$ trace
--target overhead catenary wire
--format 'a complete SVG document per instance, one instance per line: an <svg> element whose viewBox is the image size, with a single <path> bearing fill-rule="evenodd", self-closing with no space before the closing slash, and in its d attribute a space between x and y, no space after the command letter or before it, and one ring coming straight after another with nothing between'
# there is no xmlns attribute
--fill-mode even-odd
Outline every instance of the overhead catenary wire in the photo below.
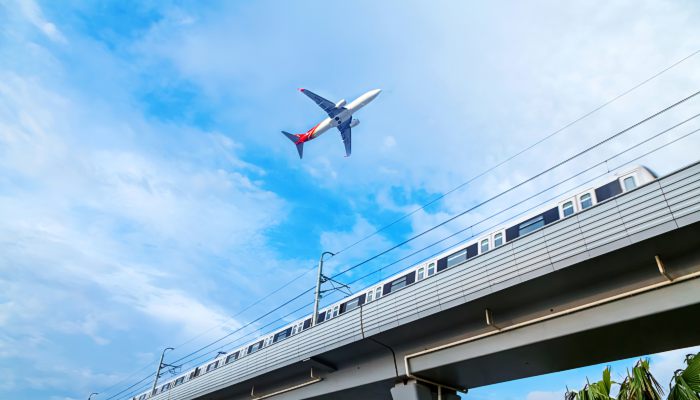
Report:
<svg viewBox="0 0 700 400"><path fill-rule="evenodd" d="M300 297L304 294L308 293L310 291L306 291L300 295L290 300L286 303L276 309L265 315L261 316L258 320L252 321L227 335L215 342L217 342L224 339L234 334L239 332L246 327L254 323L280 308L290 303ZM146 380L151 378L155 376L155 373L151 373L151 374L125 389L120 392L113 395L104 400L110 400L123 393L129 390L138 385ZM273 323L281 320L296 312L300 311L301 309L309 307L311 304L311 302L300 307L284 316L277 319L267 325L263 326L263 328L268 326ZM187 357L192 355L196 353L190 353L189 355L181 358L172 362L174 364L183 361ZM196 358L189 361L190 362L197 359L202 358L202 356ZM224 347L220 347L212 351L216 351L221 349ZM145 386L150 386L150 383L146 383ZM137 389L136 393L140 393L141 391ZM203 356L209 355L211 353L207 353ZM253 333L249 333L249 335Z"/></svg>
<svg viewBox="0 0 700 400"><path fill-rule="evenodd" d="M218 351L227 349L235 349L243 344L242 340L253 335L259 335L256 337L262 337L268 335L273 332L282 327L287 326L289 322L277 325L270 330L264 333L260 333L260 331L273 325L278 322L282 321L304 309L308 309L314 302L309 302L282 316L258 328L254 332L249 332L233 340L223 344L216 348L206 353L199 356L183 362L182 366L192 363L197 360L210 357Z"/></svg>
<svg viewBox="0 0 700 400"><path fill-rule="evenodd" d="M441 222L381 252L335 274L330 279L334 279L367 263L382 256L435 230L500 197L522 186L587 153L645 123L699 95L700 91L696 91L690 95L656 112L618 132L555 164L543 170L513 186Z"/></svg>
<svg viewBox="0 0 700 400"><path fill-rule="evenodd" d="M246 311L257 305L261 303L275 294L286 288L309 273L318 267L314 265L303 272L291 280L285 283L276 289L264 296L251 303L244 308L234 314L227 319L232 320ZM226 324L227 323L221 323L220 325L214 326L207 330L195 336L174 347L177 348L183 346L195 340L209 332Z"/></svg>
<svg viewBox="0 0 700 400"><path fill-rule="evenodd" d="M156 358L149 363L140 368L121 380L105 389L102 390L102 393L108 393L114 388L120 385L125 382L133 376L139 373L145 369L150 367L156 363L157 361L158 363L158 358Z"/></svg>
<svg viewBox="0 0 700 400"><path fill-rule="evenodd" d="M145 381L155 376L155 373L151 373L151 374L145 377L134 384L119 392L105 399L106 400L110 400L117 397L118 396L141 384ZM150 386L150 383L146 384Z"/></svg>
<svg viewBox="0 0 700 400"><path fill-rule="evenodd" d="M691 119L697 118L700 114L699 113L687 120L646 139L630 148L624 150L607 159L597 163L522 200L488 216L441 239L383 266L355 279L347 284L352 285L382 271L387 268L418 254L432 247L475 227L476 226L541 195L558 186L598 167L605 166L609 161L662 135L677 127ZM560 197L564 193L559 193L535 205L528 208L519 213L481 230L458 242L450 245L426 257L423 261L434 257L444 252L449 249L459 245L508 222L531 211L533 209L550 203ZM700 132L700 127L687 133L633 159L612 168L614 170L618 169L690 136ZM575 186L577 187L588 184L596 180L609 174L607 171ZM367 285L371 286L377 282Z"/></svg>
<svg viewBox="0 0 700 400"><path fill-rule="evenodd" d="M192 355L196 354L205 349L209 348L214 345L229 337L243 329L257 322L296 300L300 298L304 295L311 292L314 288L309 288L288 300L282 304L267 312L262 315L231 332L212 342L207 345L200 348L172 362L173 364L177 364L179 362Z"/></svg>
<svg viewBox="0 0 700 400"><path fill-rule="evenodd" d="M502 166L572 126L585 119L630 93L698 54L700 51L700 48L686 56L614 97L591 110L544 137L513 154L449 190L437 196L433 199L419 207L405 214L388 224L383 226L372 233L335 252L336 256L371 238L420 211L439 201L447 196Z"/></svg>
<svg viewBox="0 0 700 400"><path fill-rule="evenodd" d="M290 286L293 283L300 279L305 275L314 270L316 266L309 268L297 276L271 292L255 301L236 313L227 319L232 321L232 319L266 300L275 294ZM132 373L126 378L122 379L119 383L114 384L107 388L102 390L102 393L107 394L116 386L118 386L126 380L154 364L155 360L154 361L144 366ZM212 327L200 333L180 344L173 347L179 348L195 340L213 330L226 324L226 322ZM110 400L113 397L110 397L104 400ZM142 381L146 379L145 377ZM247 325L242 328L245 328ZM149 375L153 376L154 374Z"/></svg>
<svg viewBox="0 0 700 400"><path fill-rule="evenodd" d="M307 303L285 315L261 327L257 330L249 333L217 348L208 353L204 354L185 362L181 366L209 356L215 352L227 348L231 344L239 341L244 338L255 334L259 334L258 331L284 319L298 312L303 309L310 307L313 303ZM133 390L129 393L140 393L150 387L151 383L146 383L139 388ZM120 394L128 390L142 382L146 379L153 377L156 374L151 374L151 376L147 377L121 392ZM269 335L269 332L267 332L261 336ZM270 331L276 331L277 326ZM111 399L115 396L105 399L107 400ZM285 326L288 324L278 325L281 326ZM235 348L238 346L232 346Z"/></svg>
<svg viewBox="0 0 700 400"><path fill-rule="evenodd" d="M136 396L142 393L150 390L151 388L152 383L150 382L146 382L140 386L131 390L127 393L125 393L125 397L129 399L131 399Z"/></svg>

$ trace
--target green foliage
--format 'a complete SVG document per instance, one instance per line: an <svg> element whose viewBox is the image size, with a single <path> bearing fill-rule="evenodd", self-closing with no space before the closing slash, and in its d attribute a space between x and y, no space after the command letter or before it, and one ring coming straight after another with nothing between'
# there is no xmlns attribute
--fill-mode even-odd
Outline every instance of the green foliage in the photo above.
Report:
<svg viewBox="0 0 700 400"><path fill-rule="evenodd" d="M603 380L593 383L589 383L579 392L568 391L565 395L565 400L605 400L614 399L610 396L610 392L613 382L610 376L610 367L606 367L603 373Z"/></svg>
<svg viewBox="0 0 700 400"><path fill-rule="evenodd" d="M683 370L677 370L674 375L670 384L670 390L668 400L700 400L700 353L693 355L687 355L685 361L687 367Z"/></svg>
<svg viewBox="0 0 700 400"><path fill-rule="evenodd" d="M617 400L662 400L663 389L651 374L648 359L640 359L626 377L620 385ZM687 355L685 360L686 368L675 372L670 384L670 390L667 400L700 400L700 353ZM612 381L610 367L607 367L603 372L602 380L594 383L587 383L581 391L566 391L564 400L615 400L610 396L611 386L617 382Z"/></svg>
<svg viewBox="0 0 700 400"><path fill-rule="evenodd" d="M628 375L622 383L620 389L618 396L618 400L662 400L663 389L651 374L649 368L649 359L640 359L633 368L631 374L628 370Z"/></svg>

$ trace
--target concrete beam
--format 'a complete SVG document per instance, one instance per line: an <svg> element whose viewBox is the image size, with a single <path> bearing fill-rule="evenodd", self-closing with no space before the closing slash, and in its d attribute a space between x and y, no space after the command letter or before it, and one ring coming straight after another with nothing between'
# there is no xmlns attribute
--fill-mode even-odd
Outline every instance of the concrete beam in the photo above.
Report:
<svg viewBox="0 0 700 400"><path fill-rule="evenodd" d="M414 357L409 359L411 371L415 376L459 387L475 387L617 359L693 345L700 343L700 327L687 324L687 318L700 312L700 279L695 278L586 309L570 314L452 346Z"/></svg>

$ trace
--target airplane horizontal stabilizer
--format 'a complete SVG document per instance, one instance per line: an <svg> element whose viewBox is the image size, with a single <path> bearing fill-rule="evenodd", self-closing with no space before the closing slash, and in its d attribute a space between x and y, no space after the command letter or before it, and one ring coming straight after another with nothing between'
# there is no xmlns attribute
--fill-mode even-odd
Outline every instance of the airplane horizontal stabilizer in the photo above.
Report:
<svg viewBox="0 0 700 400"><path fill-rule="evenodd" d="M297 150L300 158L301 160L303 157L303 142L299 143L298 144L299 136L299 135L292 134L284 131L282 131L283 134L296 145Z"/></svg>

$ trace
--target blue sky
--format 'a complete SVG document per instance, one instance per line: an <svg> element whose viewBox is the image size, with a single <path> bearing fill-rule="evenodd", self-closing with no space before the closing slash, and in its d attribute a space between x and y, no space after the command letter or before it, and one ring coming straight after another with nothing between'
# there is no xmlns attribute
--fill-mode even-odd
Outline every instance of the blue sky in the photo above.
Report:
<svg viewBox="0 0 700 400"><path fill-rule="evenodd" d="M560 2L335 2L104 2L5 0L0 1L0 370L0 398L80 400L92 391L110 393L150 372L161 348L174 345L176 358L245 324L313 283L313 273L307 273L284 290L240 314L246 306L313 267L321 251L342 249L575 119L698 49L700 6L695 2L595 1L564 4ZM330 260L329 270L344 268L421 231L697 90L700 85L700 54L683 63L491 173ZM345 276L349 282L466 226L578 170L599 161L696 112L699 101L693 101L537 181ZM306 146L304 161L279 131L304 132L323 118L322 111L295 89L303 86L333 100L354 98L367 90L380 87L384 92L357 116L352 157L344 158L340 137L332 131ZM560 399L564 386L581 387L586 375L597 378L603 366L593 367L472 390L469 399ZM697 160L698 136L693 136L637 161L663 174ZM432 248L357 283L356 289L387 276L442 248ZM678 367L685 350L652 357L661 376ZM270 322L313 300L309 297L289 305L261 323ZM667 141L700 125L695 121L659 140ZM632 361L613 363L614 371L622 372ZM575 184L538 198L560 196ZM610 162L623 166L634 154ZM244 330L253 337L262 324ZM512 213L537 205L534 199Z"/></svg>

